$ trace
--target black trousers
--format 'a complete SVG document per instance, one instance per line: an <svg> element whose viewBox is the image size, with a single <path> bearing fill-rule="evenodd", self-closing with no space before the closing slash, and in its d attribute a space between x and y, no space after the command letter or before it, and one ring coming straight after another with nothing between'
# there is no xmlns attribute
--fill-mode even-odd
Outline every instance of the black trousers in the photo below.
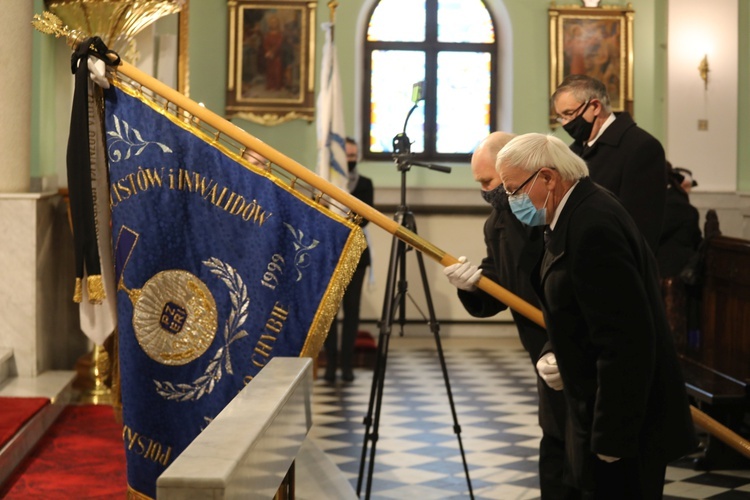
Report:
<svg viewBox="0 0 750 500"><path fill-rule="evenodd" d="M361 296L364 280L368 266L360 261L344 294L341 306L343 314L342 329L341 355L339 360L337 349L338 345L338 319L333 320L324 344L327 361L327 373L334 373L338 365L344 374L352 372L352 361L355 342L359 325Z"/></svg>
<svg viewBox="0 0 750 500"><path fill-rule="evenodd" d="M576 500L580 498L580 492L575 488L567 484L565 480L568 475L566 469L565 431L566 425L566 404L563 392L549 388L541 378L537 377L537 387L539 399L539 421L543 435L540 443L539 468L540 487L542 500Z"/></svg>
<svg viewBox="0 0 750 500"><path fill-rule="evenodd" d="M624 458L614 463L607 463L596 458L593 462L594 466L594 490L583 491L582 500L657 500L662 499L666 468L666 463L643 456L633 458Z"/></svg>

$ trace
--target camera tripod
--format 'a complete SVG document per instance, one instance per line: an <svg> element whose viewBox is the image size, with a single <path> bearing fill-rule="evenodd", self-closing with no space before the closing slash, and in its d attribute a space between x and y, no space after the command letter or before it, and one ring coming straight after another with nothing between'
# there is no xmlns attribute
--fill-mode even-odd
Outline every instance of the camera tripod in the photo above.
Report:
<svg viewBox="0 0 750 500"><path fill-rule="evenodd" d="M368 443L371 443L365 498L369 500L371 489L379 427L389 342L396 309L399 313L398 321L402 335L405 322L405 310L408 293L408 284L406 278L406 252L414 249L394 236L392 243L381 319L379 325L379 341L367 414L363 422L366 427L363 444L357 487L357 496L361 494L367 457ZM416 252L421 279L425 295L429 319L420 311L424 319L428 319L435 341L454 424L453 428L457 437L470 496L474 499L468 468L461 438L461 429L458 422L446 365L439 334L439 325L436 318L427 280L422 253ZM394 219L403 226L416 234L416 226L414 216L406 204L406 174L412 165L420 166L449 173L451 168L436 165L416 163L410 160L408 136L404 133L397 135L394 139L395 158L401 175L401 192L400 204ZM403 149L407 152L399 154Z"/></svg>

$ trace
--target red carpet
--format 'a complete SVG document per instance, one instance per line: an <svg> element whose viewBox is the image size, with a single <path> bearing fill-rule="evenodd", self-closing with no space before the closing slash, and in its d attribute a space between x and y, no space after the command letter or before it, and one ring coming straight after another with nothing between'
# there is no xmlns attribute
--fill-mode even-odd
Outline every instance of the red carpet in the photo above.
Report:
<svg viewBox="0 0 750 500"><path fill-rule="evenodd" d="M2 449L10 440L38 411L49 403L49 398L26 398L4 397L0 399L0 449Z"/></svg>
<svg viewBox="0 0 750 500"><path fill-rule="evenodd" d="M125 499L127 490L125 455L122 440L122 427L115 421L112 406L83 405L67 407L29 456L19 466L0 491L0 499L43 499L47 500L94 499Z"/></svg>

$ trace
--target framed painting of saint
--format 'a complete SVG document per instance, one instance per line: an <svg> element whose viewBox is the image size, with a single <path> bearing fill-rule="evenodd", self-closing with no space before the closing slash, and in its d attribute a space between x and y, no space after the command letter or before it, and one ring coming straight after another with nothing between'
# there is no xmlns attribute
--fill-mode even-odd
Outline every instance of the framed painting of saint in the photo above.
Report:
<svg viewBox="0 0 750 500"><path fill-rule="evenodd" d="M549 12L550 56L550 96L566 76L573 74L583 74L600 80L607 88L613 111L627 111L633 114L633 19L634 13L633 9L610 6L595 8L572 6L568 7L550 7ZM557 126L553 110L550 111L550 125Z"/></svg>
<svg viewBox="0 0 750 500"><path fill-rule="evenodd" d="M229 58L226 113L228 118L238 117L266 125L274 125L295 119L313 120L314 114L315 3L308 0L277 0L273 1L243 0L229 0Z"/></svg>

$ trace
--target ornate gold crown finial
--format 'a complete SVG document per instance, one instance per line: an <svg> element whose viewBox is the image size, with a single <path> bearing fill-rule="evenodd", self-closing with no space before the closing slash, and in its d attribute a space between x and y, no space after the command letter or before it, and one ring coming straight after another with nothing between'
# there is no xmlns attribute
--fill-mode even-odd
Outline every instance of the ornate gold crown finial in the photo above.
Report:
<svg viewBox="0 0 750 500"><path fill-rule="evenodd" d="M70 28L63 24L62 20L57 16L45 10L41 15L35 14L32 21L34 28L43 33L53 35L57 38L64 37L68 45L74 49L88 37L85 33Z"/></svg>
<svg viewBox="0 0 750 500"><path fill-rule="evenodd" d="M180 12L185 5L187 0L44 0L45 9L52 13L73 30L86 32L90 36L98 36L110 49L118 51L124 49L133 39L143 29L164 16Z"/></svg>

